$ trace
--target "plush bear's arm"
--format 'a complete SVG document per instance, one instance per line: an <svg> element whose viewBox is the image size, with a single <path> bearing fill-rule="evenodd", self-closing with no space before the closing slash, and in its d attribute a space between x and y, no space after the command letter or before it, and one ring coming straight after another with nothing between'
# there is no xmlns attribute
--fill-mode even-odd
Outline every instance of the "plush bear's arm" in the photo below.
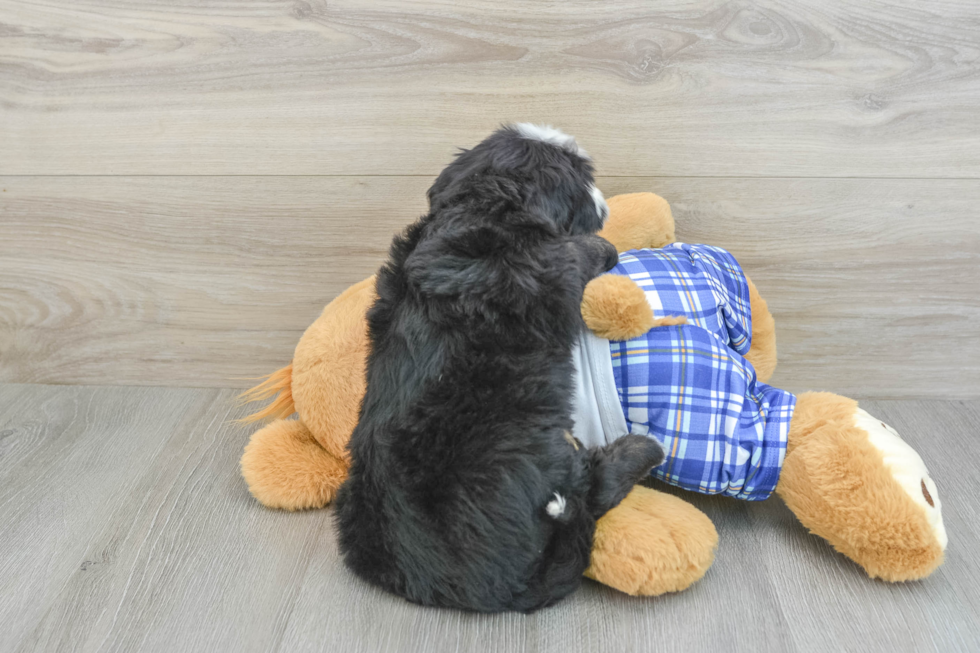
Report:
<svg viewBox="0 0 980 653"><path fill-rule="evenodd" d="M654 324L654 316L642 290L629 278L617 275L607 274L594 279L586 286L581 307L582 316L588 328L600 337L612 340L628 340L648 331Z"/></svg>
<svg viewBox="0 0 980 653"><path fill-rule="evenodd" d="M581 307L582 316L588 328L600 337L610 340L627 340L640 336L656 326L667 326L687 323L686 316L673 316L655 317L643 291L630 279L624 276L608 274L595 278L586 286Z"/></svg>
<svg viewBox="0 0 980 653"><path fill-rule="evenodd" d="M751 307L752 331L752 342L749 353L744 357L751 362L756 371L757 378L764 383L768 382L775 370L777 362L775 327L774 319L769 310L766 302L761 296L752 281L746 276L748 282Z"/></svg>
<svg viewBox="0 0 980 653"><path fill-rule="evenodd" d="M687 323L685 317L663 316L655 317L641 289L631 279L616 275L603 275L591 281L586 287L581 308L586 325L598 336L611 340L628 340L639 336L654 327ZM608 198L610 214L604 227L598 234L611 242L619 252L644 248L660 248L675 241L674 222L669 204L662 198L652 193L634 193Z"/></svg>

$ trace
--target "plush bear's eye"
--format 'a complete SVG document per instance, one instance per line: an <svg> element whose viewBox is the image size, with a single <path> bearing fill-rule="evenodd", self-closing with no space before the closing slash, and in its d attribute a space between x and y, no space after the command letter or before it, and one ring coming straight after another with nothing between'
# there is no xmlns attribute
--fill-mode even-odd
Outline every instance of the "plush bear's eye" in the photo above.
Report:
<svg viewBox="0 0 980 653"><path fill-rule="evenodd" d="M925 483L925 479L921 479L921 490L924 497L926 501L931 507L935 507L934 502L929 492Z"/></svg>

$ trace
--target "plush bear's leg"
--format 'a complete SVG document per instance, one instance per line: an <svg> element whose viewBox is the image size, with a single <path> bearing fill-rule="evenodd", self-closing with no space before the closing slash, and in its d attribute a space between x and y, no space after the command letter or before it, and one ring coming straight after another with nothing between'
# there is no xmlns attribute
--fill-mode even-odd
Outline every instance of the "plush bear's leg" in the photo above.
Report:
<svg viewBox="0 0 980 653"><path fill-rule="evenodd" d="M776 491L806 527L827 540L839 551L861 565L870 576L890 581L914 580L928 576L942 561L946 540L936 488L921 459L893 430L858 407L854 400L827 393L804 393L799 396L790 429L787 453Z"/></svg>
<svg viewBox="0 0 980 653"><path fill-rule="evenodd" d="M694 506L674 496L638 485L621 503L607 513L598 521L593 546L590 566L584 575L631 595L651 596L683 590L701 578L712 564L718 540L717 532L709 518Z"/></svg>
<svg viewBox="0 0 980 653"><path fill-rule="evenodd" d="M320 446L302 421L278 419L254 433L241 458L241 470L252 494L257 500L268 507L295 510L323 507L330 502L347 475L347 466Z"/></svg>

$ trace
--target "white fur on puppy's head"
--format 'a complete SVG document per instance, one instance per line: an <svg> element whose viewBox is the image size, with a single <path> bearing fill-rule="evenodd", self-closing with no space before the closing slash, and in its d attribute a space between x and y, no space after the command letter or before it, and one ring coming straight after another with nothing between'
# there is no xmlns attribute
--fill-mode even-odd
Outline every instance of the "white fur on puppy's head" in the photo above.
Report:
<svg viewBox="0 0 980 653"><path fill-rule="evenodd" d="M514 127L522 137L534 140L538 140L552 144L585 158L590 158L586 151L578 145L574 137L565 133L560 130L549 125L538 125L530 123L516 123Z"/></svg>
<svg viewBox="0 0 980 653"><path fill-rule="evenodd" d="M600 189L593 185L591 191L592 198L595 203L596 210L604 224L609 214L609 209L603 194Z"/></svg>
<svg viewBox="0 0 980 653"><path fill-rule="evenodd" d="M524 138L545 142L556 146L591 161L591 157L577 142L575 138L549 125L538 125L530 123L517 123L512 126ZM604 224L609 213L609 209L602 193L597 187L593 185L591 191L596 210Z"/></svg>

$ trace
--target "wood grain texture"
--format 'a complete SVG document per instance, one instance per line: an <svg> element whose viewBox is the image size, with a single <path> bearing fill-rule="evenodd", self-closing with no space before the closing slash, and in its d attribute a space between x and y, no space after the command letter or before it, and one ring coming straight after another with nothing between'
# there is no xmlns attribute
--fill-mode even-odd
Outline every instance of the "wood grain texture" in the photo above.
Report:
<svg viewBox="0 0 980 653"><path fill-rule="evenodd" d="M33 178L0 177L0 380L24 382L238 387L289 362L298 338L329 300L376 269L384 257L392 235L422 212L428 177ZM980 180L814 180L600 178L607 194L653 189L672 201L680 239L730 248L759 287L776 318L780 361L773 383L793 391L824 389L858 397L980 397L980 218Z"/></svg>
<svg viewBox="0 0 980 653"><path fill-rule="evenodd" d="M581 652L749 650L767 652L861 650L869 653L903 651L968 651L980 648L980 566L974 553L980 546L980 512L975 498L980 490L972 464L980 452L975 432L980 416L979 402L874 401L862 405L897 428L927 462L940 490L950 542L945 564L925 581L894 585L869 580L862 571L801 527L778 499L755 503L670 491L693 502L713 519L721 536L717 560L705 578L685 592L651 599L634 599L592 582L558 605L531 615L483 615L419 608L356 580L339 561L330 510L292 513L265 510L249 497L236 465L248 432L228 421L242 413L231 406L233 391L150 388L58 387L0 384L0 573L0 651L293 651L396 652L400 651Z"/></svg>
<svg viewBox="0 0 980 653"><path fill-rule="evenodd" d="M279 637L276 624L285 618L309 560L309 548L330 518L326 512L297 515L257 511L236 470L243 441L240 429L227 426L233 393L212 390L1 387L0 412L3 416L0 467L0 510L4 524L0 562L0 651L271 650ZM5 453L13 446L23 451L15 460Z"/></svg>
<svg viewBox="0 0 980 653"><path fill-rule="evenodd" d="M579 137L606 175L743 176L980 177L980 5L970 0L779 1L672 0L652 4L644 1L527 3L518 0L448 1L293 0L130 3L124 0L6 0L0 6L0 174L436 174L456 147L472 145L502 121L527 120L555 123Z"/></svg>

